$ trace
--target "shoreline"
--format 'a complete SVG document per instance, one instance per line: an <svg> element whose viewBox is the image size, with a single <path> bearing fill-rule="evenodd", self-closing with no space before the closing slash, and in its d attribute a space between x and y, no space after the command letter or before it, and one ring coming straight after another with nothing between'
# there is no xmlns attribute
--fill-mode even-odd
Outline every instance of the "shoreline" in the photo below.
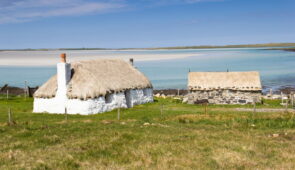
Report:
<svg viewBox="0 0 295 170"><path fill-rule="evenodd" d="M112 51L113 53L110 53L110 51L98 51L94 53L96 51L8 51L4 51L0 53L0 66L53 66L59 62L59 57L60 53L67 53L69 62L85 60L91 60L101 58L111 58L122 59L128 61L132 57L136 62L149 61L170 60L177 59L189 58L187 57L198 56L202 53L184 53L174 54L176 53L170 54L141 54L137 53L133 54L128 54L118 51L118 53L114 53L117 51Z"/></svg>
<svg viewBox="0 0 295 170"><path fill-rule="evenodd" d="M293 48L276 48L264 49L267 50L280 50L284 51L295 52L295 47L291 47Z"/></svg>
<svg viewBox="0 0 295 170"><path fill-rule="evenodd" d="M97 50L101 51L106 50L112 50L117 51L122 50L120 51L129 50L170 50L189 49L203 49L222 48L253 48L272 47L286 47L295 46L295 43L291 42L288 42L284 43L269 43L249 44L241 44L221 45L199 45L179 46L168 46L158 47L138 48L39 48L35 49L31 48L21 49L0 49L0 53L2 51L56 51L73 50L77 50L75 51L82 50Z"/></svg>
<svg viewBox="0 0 295 170"><path fill-rule="evenodd" d="M59 60L60 53L66 53L69 57L69 62L85 60L89 60L101 58L118 58L127 61L132 58L137 62L153 61L168 60L188 58L189 57L202 55L202 52L198 51L194 52L188 52L184 51L190 49L174 49L170 48L166 49L157 48L155 49L105 49L87 50L85 49L81 50L77 49L67 50L59 50L61 49L53 50L10 50L6 51L4 50L0 51L0 66L6 66L35 67L54 66ZM295 52L295 48L265 48L264 50L279 50ZM180 53L168 53L173 50L185 50ZM167 53L160 53L155 54L151 53L153 51L167 51ZM141 52L148 52L146 53L139 53ZM206 48L202 49L206 51ZM197 50L202 50L200 49L194 49ZM130 52L132 53L125 53Z"/></svg>

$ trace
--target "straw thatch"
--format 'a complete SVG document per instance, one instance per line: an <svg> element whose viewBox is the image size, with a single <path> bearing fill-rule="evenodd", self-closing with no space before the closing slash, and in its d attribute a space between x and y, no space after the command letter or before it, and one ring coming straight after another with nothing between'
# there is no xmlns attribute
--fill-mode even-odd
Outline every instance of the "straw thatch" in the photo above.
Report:
<svg viewBox="0 0 295 170"><path fill-rule="evenodd" d="M208 90L227 89L233 90L248 91L261 91L262 88L260 78L259 72L258 72L252 71L254 72L190 72L188 76L188 89L191 90Z"/></svg>
<svg viewBox="0 0 295 170"><path fill-rule="evenodd" d="M152 85L146 76L144 75L130 64L122 60L118 59L98 59L94 60L75 62L71 64L72 70L72 77L68 85L67 97L71 99L75 98L82 99L95 98L100 96L104 96L109 93L120 92L129 89L133 89L152 88ZM37 90L34 96L38 98L51 98L55 96L57 89L57 76L55 75Z"/></svg>

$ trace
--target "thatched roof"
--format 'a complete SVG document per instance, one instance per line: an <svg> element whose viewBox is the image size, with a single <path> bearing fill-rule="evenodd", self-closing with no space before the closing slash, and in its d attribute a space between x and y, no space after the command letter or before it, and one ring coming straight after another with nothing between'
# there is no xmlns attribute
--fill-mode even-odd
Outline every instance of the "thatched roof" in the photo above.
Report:
<svg viewBox="0 0 295 170"><path fill-rule="evenodd" d="M72 71L72 77L68 85L67 97L72 99L75 98L83 99L94 98L101 96L105 96L106 94L116 92L120 92L128 89L132 89L151 88L152 84L147 77L131 65L123 60L117 59L99 59L95 60L82 61L71 63ZM51 98L55 96L57 89L57 77L56 75L51 78L44 84L35 92L34 96L38 98Z"/></svg>
<svg viewBox="0 0 295 170"><path fill-rule="evenodd" d="M188 76L188 89L191 90L205 90L224 89L238 90L245 91L261 91L262 89L259 72L252 71L254 72L190 72Z"/></svg>

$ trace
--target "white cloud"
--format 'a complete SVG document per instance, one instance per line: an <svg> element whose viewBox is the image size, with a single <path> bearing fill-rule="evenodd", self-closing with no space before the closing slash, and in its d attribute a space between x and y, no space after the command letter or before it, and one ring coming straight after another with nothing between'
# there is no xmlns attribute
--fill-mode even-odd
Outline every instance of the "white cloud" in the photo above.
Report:
<svg viewBox="0 0 295 170"><path fill-rule="evenodd" d="M72 16L92 14L110 12L119 9L124 8L125 4L121 1L102 1L96 2L98 1L80 0L2 0L0 3L0 24L7 23L25 22L41 18L49 17L68 16Z"/></svg>
<svg viewBox="0 0 295 170"><path fill-rule="evenodd" d="M224 0L0 0L0 24L11 23L26 22L42 18L54 17L63 16L73 16L95 14L99 13L103 13L115 11L135 5L135 6L139 5L142 7L151 7L160 5L170 5L187 4L191 4L203 2L207 2L226 1Z"/></svg>
<svg viewBox="0 0 295 170"><path fill-rule="evenodd" d="M147 6L158 6L173 5L190 4L192 4L204 2L217 2L226 1L224 0L138 0L139 2L143 2L147 4L149 5Z"/></svg>

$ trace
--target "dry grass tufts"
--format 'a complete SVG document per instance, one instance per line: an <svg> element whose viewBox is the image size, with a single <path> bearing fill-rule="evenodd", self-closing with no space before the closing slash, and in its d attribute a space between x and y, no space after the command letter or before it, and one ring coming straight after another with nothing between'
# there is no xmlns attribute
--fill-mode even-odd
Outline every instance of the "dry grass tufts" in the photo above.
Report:
<svg viewBox="0 0 295 170"><path fill-rule="evenodd" d="M114 120L102 120L101 123L104 124L111 124L115 122Z"/></svg>
<svg viewBox="0 0 295 170"><path fill-rule="evenodd" d="M216 161L221 168L229 167L233 168L242 167L251 167L255 166L255 163L250 159L241 153L229 149L223 148L225 149L217 149L217 150L213 152L213 157L215 161Z"/></svg>
<svg viewBox="0 0 295 170"><path fill-rule="evenodd" d="M90 123L94 121L90 119L86 119L86 120L81 121L85 123Z"/></svg>

